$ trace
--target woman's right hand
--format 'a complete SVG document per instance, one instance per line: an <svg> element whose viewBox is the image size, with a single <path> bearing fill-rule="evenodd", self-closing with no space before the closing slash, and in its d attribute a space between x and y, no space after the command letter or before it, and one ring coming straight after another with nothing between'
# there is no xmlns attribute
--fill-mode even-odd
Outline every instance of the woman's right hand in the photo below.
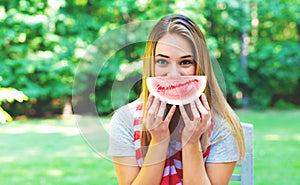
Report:
<svg viewBox="0 0 300 185"><path fill-rule="evenodd" d="M169 125L172 117L177 107L173 105L169 111L166 117L164 119L164 115L166 107L166 102L159 99L150 94L148 98L147 104L146 107L146 117L144 120L145 125L146 129L150 132L152 138L151 141L155 143L158 143L162 141L166 141L167 138L169 142L170 136Z"/></svg>

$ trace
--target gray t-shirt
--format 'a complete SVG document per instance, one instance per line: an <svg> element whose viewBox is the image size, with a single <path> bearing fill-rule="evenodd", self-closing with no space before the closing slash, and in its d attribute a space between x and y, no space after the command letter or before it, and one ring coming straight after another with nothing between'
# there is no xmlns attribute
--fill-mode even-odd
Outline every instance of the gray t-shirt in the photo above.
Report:
<svg viewBox="0 0 300 185"><path fill-rule="evenodd" d="M134 117L134 112L135 114L137 104L141 102L135 101L122 107L116 111L112 117L110 125L110 143L108 153L108 155L113 156L135 156L134 133L133 125ZM211 146L209 154L206 159L206 162L227 162L238 161L239 155L236 143L234 138L230 131L228 122L224 119L222 119L218 116L213 116L214 120L214 128L211 134L210 140Z"/></svg>

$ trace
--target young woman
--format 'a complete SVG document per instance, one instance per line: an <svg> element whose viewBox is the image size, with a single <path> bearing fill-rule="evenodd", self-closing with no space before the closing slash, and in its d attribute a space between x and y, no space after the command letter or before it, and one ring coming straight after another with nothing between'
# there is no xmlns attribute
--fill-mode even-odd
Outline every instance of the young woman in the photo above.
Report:
<svg viewBox="0 0 300 185"><path fill-rule="evenodd" d="M198 26L190 19L181 15L163 17L155 26L150 34L145 48L142 85L142 92L139 99L117 110L112 118L110 129L111 133L109 153L113 159L119 184L124 185L134 184L138 185L181 184L187 185L192 184L228 184L237 161L242 160L245 154L245 144L242 130L239 120L227 102L215 78L209 54L204 37ZM199 98L185 106L172 106L149 93L146 84L146 78L154 76L183 76L185 75L206 75L208 83L204 92Z"/></svg>

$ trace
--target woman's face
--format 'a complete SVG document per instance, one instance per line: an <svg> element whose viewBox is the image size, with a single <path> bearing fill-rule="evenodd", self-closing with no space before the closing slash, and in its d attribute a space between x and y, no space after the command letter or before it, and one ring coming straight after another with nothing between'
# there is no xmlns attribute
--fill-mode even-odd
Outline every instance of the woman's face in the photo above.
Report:
<svg viewBox="0 0 300 185"><path fill-rule="evenodd" d="M167 34L160 39L159 39L155 49L155 76L176 76L195 75L195 64L192 47L190 43L183 37L176 34Z"/></svg>

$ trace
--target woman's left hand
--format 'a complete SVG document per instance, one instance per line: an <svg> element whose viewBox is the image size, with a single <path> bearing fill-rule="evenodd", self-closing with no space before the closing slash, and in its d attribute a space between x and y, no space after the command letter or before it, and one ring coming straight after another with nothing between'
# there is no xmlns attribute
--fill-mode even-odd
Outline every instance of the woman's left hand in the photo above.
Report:
<svg viewBox="0 0 300 185"><path fill-rule="evenodd" d="M182 132L182 143L184 144L189 143L193 143L194 144L199 142L201 136L208 128L210 124L211 116L210 108L206 97L205 94L202 94L199 99L198 97L194 102L190 103L191 118L190 118L182 105L180 106L180 110L185 126Z"/></svg>

